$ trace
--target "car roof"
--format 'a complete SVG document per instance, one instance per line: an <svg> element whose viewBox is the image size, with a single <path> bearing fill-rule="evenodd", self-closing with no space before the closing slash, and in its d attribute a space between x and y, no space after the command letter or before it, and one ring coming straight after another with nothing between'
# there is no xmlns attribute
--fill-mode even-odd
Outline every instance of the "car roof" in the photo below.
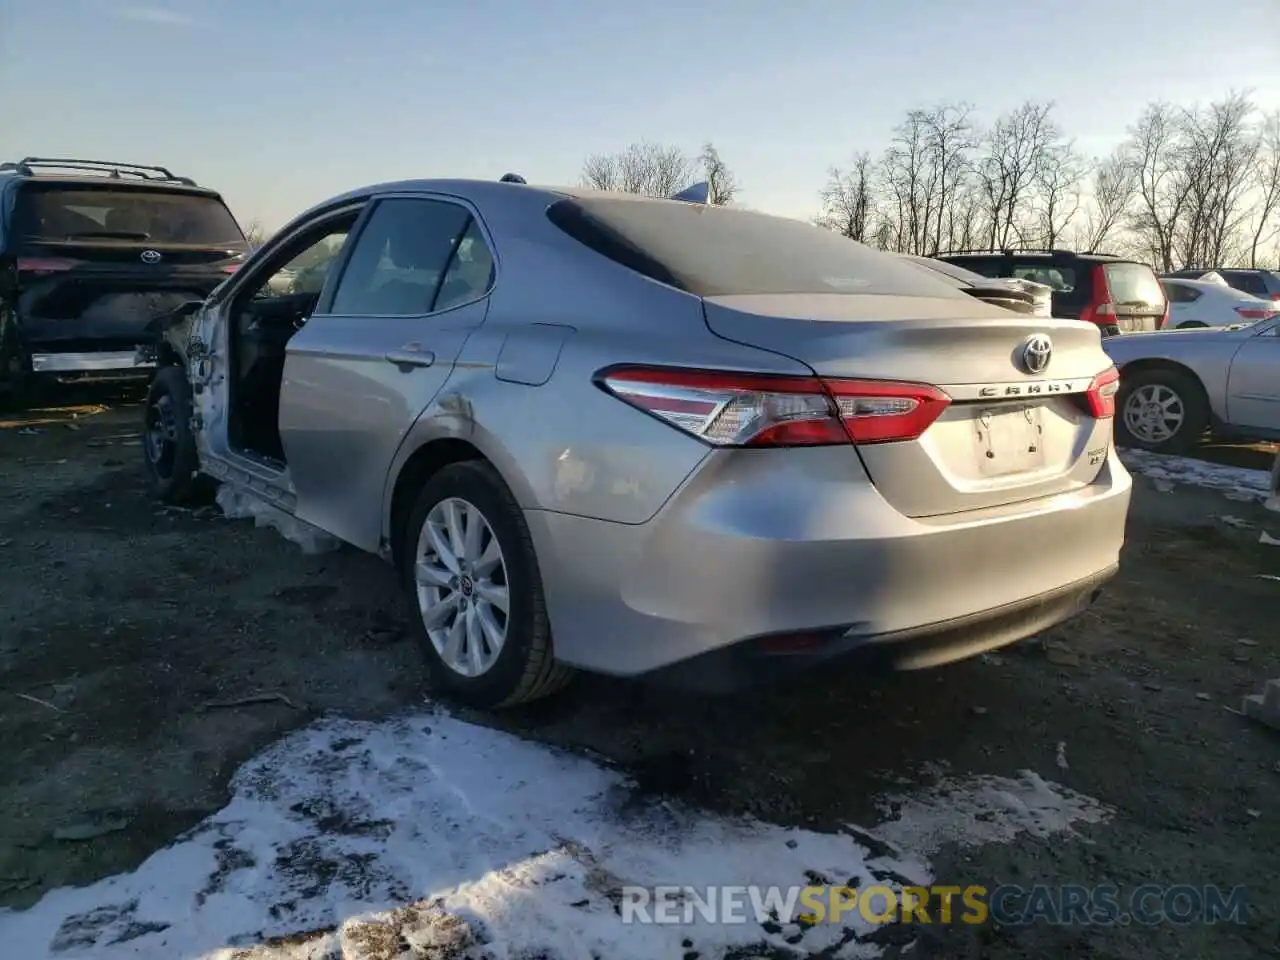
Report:
<svg viewBox="0 0 1280 960"><path fill-rule="evenodd" d="M1223 282L1197 279L1185 277L1172 277L1166 276L1159 278L1161 283L1172 283L1197 289L1215 291L1235 295L1243 292Z"/></svg>
<svg viewBox="0 0 1280 960"><path fill-rule="evenodd" d="M1091 251L1077 252L1066 250L1011 249L1007 250L960 250L939 252L936 257L942 259L969 259L973 260L988 259L1024 259L1041 261L1047 263L1070 261L1081 261L1103 263L1141 263L1141 261L1117 255Z"/></svg>
<svg viewBox="0 0 1280 960"><path fill-rule="evenodd" d="M211 197L221 199L221 195L218 191L200 185L158 180L135 180L96 175L25 173L13 170L2 170L0 174L0 188L13 184L28 183L45 184L50 183L152 193L160 192Z"/></svg>

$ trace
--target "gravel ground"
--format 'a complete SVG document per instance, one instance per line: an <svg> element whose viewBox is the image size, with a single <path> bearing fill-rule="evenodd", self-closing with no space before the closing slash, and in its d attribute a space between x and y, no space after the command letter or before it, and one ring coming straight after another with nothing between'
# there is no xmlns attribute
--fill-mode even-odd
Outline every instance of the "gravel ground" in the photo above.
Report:
<svg viewBox="0 0 1280 960"><path fill-rule="evenodd" d="M629 769L644 788L712 810L821 829L877 819L873 798L893 784L926 785L944 774L1013 774L1026 768L1116 808L1111 822L1079 828L1083 837L942 849L933 859L940 878L958 884L1032 883L1246 885L1250 904L1246 925L1129 927L940 927L923 930L916 955L946 957L1234 958L1280 954L1280 738L1229 710L1280 672L1280 581L1280 549L1259 543L1259 529L1280 521L1257 506L1184 486L1165 493L1138 479L1121 574L1093 610L1030 644L942 670L879 678L829 672L774 689L717 701L675 696L636 684L587 678L553 701L501 718L470 717L541 741L589 751ZM327 713L375 720L422 702L423 678L388 571L378 560L349 550L308 557L273 532L205 512L162 509L147 498L140 466L139 407L113 399L0 421L0 810L0 906L27 907L53 887L84 884L131 868L225 802L233 769L285 733ZM1263 453L1229 451L1247 466L1266 467Z"/></svg>

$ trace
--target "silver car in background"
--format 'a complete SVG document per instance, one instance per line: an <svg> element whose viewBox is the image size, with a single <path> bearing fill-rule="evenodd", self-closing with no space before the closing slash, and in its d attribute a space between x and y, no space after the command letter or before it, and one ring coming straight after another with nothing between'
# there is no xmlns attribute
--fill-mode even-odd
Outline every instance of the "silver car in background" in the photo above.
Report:
<svg viewBox="0 0 1280 960"><path fill-rule="evenodd" d="M395 182L350 192L308 211L278 233L208 300L177 311L165 322L147 414L147 462L158 495L173 501L195 496L214 479L397 565L427 663L441 688L468 702L497 708L542 696L563 685L574 668L625 676L648 675L703 689L725 688L858 651L902 669L944 663L1023 638L1082 610L1116 569L1132 483L1110 445L1116 375L1091 324L1011 314L897 259L802 222L698 203L502 182L444 181ZM271 279L303 259L319 272L319 289L281 292Z"/></svg>
<svg viewBox="0 0 1280 960"><path fill-rule="evenodd" d="M1116 433L1118 443L1161 453L1181 453L1193 449L1209 431L1217 437L1247 440L1280 440L1280 316L1266 311L1261 319L1229 326L1129 334L1106 339L1102 344L1121 372Z"/></svg>

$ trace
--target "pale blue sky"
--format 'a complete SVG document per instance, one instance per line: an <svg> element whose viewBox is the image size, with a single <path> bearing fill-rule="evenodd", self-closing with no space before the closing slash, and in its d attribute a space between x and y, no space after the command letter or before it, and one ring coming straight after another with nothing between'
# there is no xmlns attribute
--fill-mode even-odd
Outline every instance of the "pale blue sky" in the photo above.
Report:
<svg viewBox="0 0 1280 960"><path fill-rule="evenodd" d="M1057 101L1057 117L1087 153L1102 153L1116 142L1146 101L1155 98L1191 102L1250 87L1264 106L1280 106L1280 0L1078 0L1064 5L1014 0L795 0L765 3L760 0L457 0L0 0L0 159L35 153L160 163L222 190L242 222L256 217L275 227L311 203L360 184L404 177L525 175L531 182L576 182L584 156L645 139L696 149L713 140L744 185L744 203L793 217L813 215L827 169L861 148L879 150L905 109L944 100L973 102L985 120L1027 98Z"/></svg>

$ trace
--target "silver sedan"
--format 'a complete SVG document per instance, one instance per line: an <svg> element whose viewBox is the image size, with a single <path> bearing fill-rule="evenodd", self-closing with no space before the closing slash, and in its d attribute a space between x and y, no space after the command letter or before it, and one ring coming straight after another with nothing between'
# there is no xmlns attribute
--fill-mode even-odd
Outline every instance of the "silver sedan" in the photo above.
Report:
<svg viewBox="0 0 1280 960"><path fill-rule="evenodd" d="M859 651L905 669L940 664L1021 639L1081 610L1116 569L1132 482L1110 447L1117 376L1091 324L1015 314L966 294L950 281L806 223L702 203L495 182L449 180L391 183L353 191L312 209L281 230L208 300L175 312L154 352L160 366L147 405L147 462L158 496L181 501L219 482L291 518L386 558L397 566L426 660L441 688L470 703L501 707L551 693L579 669L721 689ZM272 281L304 262L322 279L309 292Z"/></svg>
<svg viewBox="0 0 1280 960"><path fill-rule="evenodd" d="M1223 327L1129 334L1105 339L1102 345L1121 371L1116 441L1156 452L1179 453L1195 447L1209 431L1217 436L1250 440L1280 440L1280 316L1271 315L1265 319Z"/></svg>

